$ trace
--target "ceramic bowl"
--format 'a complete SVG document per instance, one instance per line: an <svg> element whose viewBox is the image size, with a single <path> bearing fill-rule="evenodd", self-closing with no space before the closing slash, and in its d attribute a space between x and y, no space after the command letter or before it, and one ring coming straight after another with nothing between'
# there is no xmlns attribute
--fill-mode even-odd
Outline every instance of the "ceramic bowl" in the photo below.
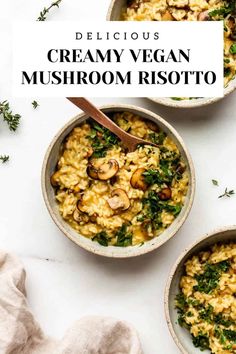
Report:
<svg viewBox="0 0 236 354"><path fill-rule="evenodd" d="M169 329L174 340L177 345L182 353L187 354L198 354L203 353L199 348L195 348L192 342L191 336L188 330L180 327L177 321L178 317L177 311L174 304L176 295L179 293L179 283L184 271L184 265L186 261L194 255L214 244L218 242L223 242L236 241L236 226L233 226L218 230L214 233L208 234L199 240L190 247L186 249L176 262L172 269L167 282L165 293L165 309L166 317ZM210 353L207 350L206 353Z"/></svg>
<svg viewBox="0 0 236 354"><path fill-rule="evenodd" d="M61 146L68 134L77 126L88 118L84 113L80 114L66 124L55 136L48 149L43 163L42 174L42 189L45 202L49 212L52 218L61 231L72 241L83 248L93 253L109 257L114 257L121 258L137 256L151 251L159 247L175 235L186 219L192 205L194 196L195 186L194 167L190 156L182 139L172 126L163 119L150 111L135 106L125 105L110 105L100 108L106 113L128 111L155 122L164 131L171 137L178 147L186 163L189 174L189 187L184 207L181 212L172 224L158 237L154 238L143 245L124 247L117 247L111 246L105 247L85 237L78 234L60 215L58 206L55 199L55 193L50 182L50 177L53 173L57 164L59 158Z"/></svg>
<svg viewBox="0 0 236 354"><path fill-rule="evenodd" d="M166 97L162 98L154 97L148 97L150 100L163 105L171 107L180 108L191 108L203 106L211 104L220 100L232 92L236 89L236 78L230 82L228 86L224 89L224 95L223 97L215 98L203 98L188 100L183 100L179 101ZM127 1L128 0L112 0L107 14L107 20L110 21L119 21L121 17L122 10L126 7Z"/></svg>

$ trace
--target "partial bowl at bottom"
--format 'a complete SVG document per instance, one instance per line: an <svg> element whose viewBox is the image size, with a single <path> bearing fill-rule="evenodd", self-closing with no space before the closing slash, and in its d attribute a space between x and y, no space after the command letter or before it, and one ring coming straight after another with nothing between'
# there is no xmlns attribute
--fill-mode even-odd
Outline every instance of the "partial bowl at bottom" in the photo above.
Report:
<svg viewBox="0 0 236 354"><path fill-rule="evenodd" d="M207 249L217 243L227 243L231 241L236 241L236 226L230 226L232 227L227 227L206 235L184 251L183 253L176 262L171 271L166 285L165 294L165 312L168 326L172 336L176 344L180 350L184 354L198 354L203 353L199 348L194 347L191 336L190 332L186 329L182 327L178 324L178 315L177 310L175 307L175 299L180 290L179 286L180 280L184 273L184 268L185 262L189 259L194 255L202 251ZM206 353L210 353L207 350L203 352Z"/></svg>

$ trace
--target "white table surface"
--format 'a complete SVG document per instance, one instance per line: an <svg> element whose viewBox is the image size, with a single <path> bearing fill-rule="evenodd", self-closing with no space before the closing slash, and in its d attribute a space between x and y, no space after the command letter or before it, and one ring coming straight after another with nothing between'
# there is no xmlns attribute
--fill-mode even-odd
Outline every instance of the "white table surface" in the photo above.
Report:
<svg viewBox="0 0 236 354"><path fill-rule="evenodd" d="M92 99L97 105L109 103L122 102L134 104L150 109L164 117L177 129L184 139L192 155L196 170L197 186L194 206L185 224L174 238L155 252L135 259L121 260L107 259L90 254L73 244L59 231L50 218L42 198L40 183L40 175L42 162L45 151L55 133L72 117L78 113L78 109L63 99L39 99L40 107L34 111L30 99L17 99L10 96L11 55L10 44L10 30L6 20L34 20L43 6L51 1L14 0L1 3L0 24L1 52L0 59L0 100L9 99L14 110L22 114L21 126L16 133L10 133L5 124L0 121L0 154L8 154L12 157L8 164L0 166L0 247L21 257L27 271L27 288L29 305L44 331L53 336L60 338L73 321L90 314L114 316L128 321L134 325L139 332L145 354L173 354L179 352L168 331L163 311L163 296L165 284L170 268L182 250L203 235L219 227L236 224L236 197L221 199L216 198L227 187L236 189L236 95L232 94L220 102L208 107L189 110L177 110L154 104L145 99L96 99ZM63 0L59 10L53 10L48 20L78 20L90 17L95 20L104 19L110 0L91 1L73 0ZM215 188L211 182L212 178L219 180L220 186Z"/></svg>

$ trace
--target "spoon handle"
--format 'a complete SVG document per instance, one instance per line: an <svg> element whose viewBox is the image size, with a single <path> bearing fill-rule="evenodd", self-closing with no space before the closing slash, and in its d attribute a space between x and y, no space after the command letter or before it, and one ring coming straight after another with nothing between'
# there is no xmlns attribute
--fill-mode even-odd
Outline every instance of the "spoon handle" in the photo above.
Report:
<svg viewBox="0 0 236 354"><path fill-rule="evenodd" d="M123 141L127 140L127 138L130 138L130 134L126 133L124 130L119 127L108 117L101 111L96 108L92 103L85 98L81 97L68 97L67 99L77 106L96 121L103 126L108 129L116 135Z"/></svg>

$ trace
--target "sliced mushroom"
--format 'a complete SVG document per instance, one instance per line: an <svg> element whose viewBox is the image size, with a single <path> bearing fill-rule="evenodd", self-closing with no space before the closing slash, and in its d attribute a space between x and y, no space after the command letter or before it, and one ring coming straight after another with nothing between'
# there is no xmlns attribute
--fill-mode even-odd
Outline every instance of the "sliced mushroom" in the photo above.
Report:
<svg viewBox="0 0 236 354"><path fill-rule="evenodd" d="M210 19L209 12L208 10L206 11L201 12L198 16L198 21L208 21Z"/></svg>
<svg viewBox="0 0 236 354"><path fill-rule="evenodd" d="M119 169L119 165L117 161L115 159L111 159L106 163L102 164L97 171L97 173L98 179L103 180L107 180L111 178L116 175Z"/></svg>
<svg viewBox="0 0 236 354"><path fill-rule="evenodd" d="M88 164L86 172L87 172L88 176L92 178L93 179L98 179L98 171L91 163L89 164Z"/></svg>
<svg viewBox="0 0 236 354"><path fill-rule="evenodd" d="M153 121L147 120L146 123L149 129L150 129L155 132L159 132L160 130L158 126Z"/></svg>
<svg viewBox="0 0 236 354"><path fill-rule="evenodd" d="M94 214L90 216L91 223L92 222L96 222L97 220L98 215L95 213Z"/></svg>
<svg viewBox="0 0 236 354"><path fill-rule="evenodd" d="M182 162L180 162L177 167L176 170L176 172L181 174L185 172L184 171L186 170L186 167L184 163Z"/></svg>
<svg viewBox="0 0 236 354"><path fill-rule="evenodd" d="M232 16L230 17L229 18L227 22L227 25L230 29L230 38L234 40L236 39L236 18Z"/></svg>
<svg viewBox="0 0 236 354"><path fill-rule="evenodd" d="M110 197L107 201L109 205L112 210L120 211L124 211L128 209L130 206L130 201L127 194L123 189L119 188L114 190L113 191L111 195L111 199Z"/></svg>
<svg viewBox="0 0 236 354"><path fill-rule="evenodd" d="M81 222L85 223L89 221L89 219L88 215L80 211L76 208L73 214L73 217L76 222L81 223L83 223Z"/></svg>
<svg viewBox="0 0 236 354"><path fill-rule="evenodd" d="M144 172L146 171L145 168L138 168L133 174L130 182L132 187L136 189L140 189L144 191L147 190L148 186L148 185L145 181L145 177L143 175Z"/></svg>
<svg viewBox="0 0 236 354"><path fill-rule="evenodd" d="M168 187L164 188L158 193L159 198L163 201L168 200L172 197L172 192L170 188Z"/></svg>
<svg viewBox="0 0 236 354"><path fill-rule="evenodd" d="M118 180L117 176L113 176L110 180L110 184L113 186L117 181Z"/></svg>
<svg viewBox="0 0 236 354"><path fill-rule="evenodd" d="M83 197L80 197L82 198L78 200L77 205L76 205L78 210L83 213L87 212L86 211L84 207L85 207L83 199Z"/></svg>

